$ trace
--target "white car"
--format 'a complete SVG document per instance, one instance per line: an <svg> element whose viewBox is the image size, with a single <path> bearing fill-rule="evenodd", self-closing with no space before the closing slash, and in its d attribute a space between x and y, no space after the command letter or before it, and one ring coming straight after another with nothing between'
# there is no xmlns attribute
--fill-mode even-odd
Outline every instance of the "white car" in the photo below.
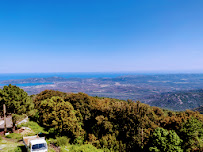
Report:
<svg viewBox="0 0 203 152"><path fill-rule="evenodd" d="M48 149L46 141L44 137L34 136L30 136L26 137L23 137L23 141L26 147L28 152L48 152Z"/></svg>

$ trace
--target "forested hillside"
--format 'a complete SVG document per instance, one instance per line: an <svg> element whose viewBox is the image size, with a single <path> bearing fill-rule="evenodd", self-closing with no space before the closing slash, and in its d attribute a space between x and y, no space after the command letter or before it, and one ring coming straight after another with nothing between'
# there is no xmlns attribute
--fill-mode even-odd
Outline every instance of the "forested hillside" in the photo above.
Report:
<svg viewBox="0 0 203 152"><path fill-rule="evenodd" d="M171 109L179 111L187 109L192 109L201 106L203 103L203 89L199 89L197 90L184 91L174 92L164 93L157 95L153 95L149 97L148 98L147 103L153 106L156 106L164 108Z"/></svg>
<svg viewBox="0 0 203 152"><path fill-rule="evenodd" d="M173 152L194 151L203 151L203 116L199 112L195 112L188 110L181 112L175 112L147 105L138 101L134 102L130 100L124 101L116 99L93 97L83 93L73 93L67 94L62 92L51 90L46 90L36 95L29 96L21 89L15 86L9 85L0 90L0 105L5 103L9 113L21 114L26 113L31 119L35 121L47 130L50 137L66 136L70 139L70 143L77 144L81 144L88 143L105 151L145 151L164 152L169 151Z"/></svg>
<svg viewBox="0 0 203 152"><path fill-rule="evenodd" d="M194 109L192 110L196 111L201 112L199 113L203 114L203 105L201 105L201 106Z"/></svg>

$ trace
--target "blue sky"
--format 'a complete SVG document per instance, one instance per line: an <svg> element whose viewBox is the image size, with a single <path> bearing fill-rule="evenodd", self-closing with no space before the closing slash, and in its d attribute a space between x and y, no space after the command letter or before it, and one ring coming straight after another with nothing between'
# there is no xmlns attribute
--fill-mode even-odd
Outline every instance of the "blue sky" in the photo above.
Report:
<svg viewBox="0 0 203 152"><path fill-rule="evenodd" d="M2 0L0 3L0 73L19 73L42 72L126 72L124 71L141 72L173 71L180 72L203 72L203 0L102 0L76 0L72 1L62 0L25 0L11 1Z"/></svg>

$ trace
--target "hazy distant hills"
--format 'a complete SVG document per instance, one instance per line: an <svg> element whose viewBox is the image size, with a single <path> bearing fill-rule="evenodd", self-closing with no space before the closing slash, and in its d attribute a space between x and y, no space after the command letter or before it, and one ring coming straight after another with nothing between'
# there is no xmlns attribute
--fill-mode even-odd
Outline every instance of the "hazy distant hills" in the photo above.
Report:
<svg viewBox="0 0 203 152"><path fill-rule="evenodd" d="M194 109L192 110L196 111L201 112L199 113L203 114L203 105L201 105L201 106Z"/></svg>
<svg viewBox="0 0 203 152"><path fill-rule="evenodd" d="M59 77L49 77L47 78L33 78L23 79L19 79L7 80L0 82L3 84L16 84L31 83L41 83L56 82L66 81L68 80L67 78Z"/></svg>
<svg viewBox="0 0 203 152"><path fill-rule="evenodd" d="M198 89L200 90L183 91L167 93L163 93L156 95L149 96L147 100L147 103L153 106L156 106L169 109L178 110L192 109L198 107L199 107L198 111L202 109L203 107L201 107L199 106L203 105L203 89Z"/></svg>
<svg viewBox="0 0 203 152"><path fill-rule="evenodd" d="M138 100L145 103L156 106L176 110L182 110L196 108L202 105L203 99L202 100L203 78L203 74L164 74L150 75L144 74L146 75L126 75L118 77L111 78L103 76L99 78L98 77L88 78L73 78L57 77L37 78L19 79L0 81L1 85L6 84L22 84L18 85L25 90L29 94L36 94L47 89L58 90L64 92L83 92L93 96L105 97L116 98L124 100L131 99L135 101ZM43 83L39 85L37 83ZM49 83L51 84L44 84Z"/></svg>

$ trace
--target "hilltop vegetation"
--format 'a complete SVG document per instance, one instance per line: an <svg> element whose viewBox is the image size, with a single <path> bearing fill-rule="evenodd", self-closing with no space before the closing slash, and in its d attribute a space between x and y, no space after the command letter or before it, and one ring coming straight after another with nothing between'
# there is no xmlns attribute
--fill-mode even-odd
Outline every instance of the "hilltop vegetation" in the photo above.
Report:
<svg viewBox="0 0 203 152"><path fill-rule="evenodd" d="M7 86L4 86L3 90L0 89L0 100L1 104L0 105L0 109L3 109L3 103L7 105L7 112L10 113L20 114L27 113L32 113L34 108L34 104L31 98L24 90L19 88L19 87L11 85Z"/></svg>
<svg viewBox="0 0 203 152"><path fill-rule="evenodd" d="M202 105L192 110L196 111L201 112L199 113L203 114L203 105Z"/></svg>
<svg viewBox="0 0 203 152"><path fill-rule="evenodd" d="M191 109L196 108L202 105L203 103L203 89L197 89L199 90L182 91L166 93L164 93L157 95L150 96L148 100L148 104L152 105L153 106L157 106L159 107L171 109L179 111L187 109Z"/></svg>
<svg viewBox="0 0 203 152"><path fill-rule="evenodd" d="M124 101L116 99L92 97L84 93L73 93L67 94L62 92L50 90L46 90L36 95L28 96L23 96L20 94L24 92L20 88L10 85L5 87L5 89L1 90L0 99L0 104L6 103L9 112L15 113L11 107L19 109L14 111L17 114L22 114L23 109L27 109L25 111L30 117L33 120L43 127L48 132L50 137L54 137L66 136L71 144L77 144L81 145L86 144L90 144L104 151L169 151L167 150L180 152L185 151L203 151L203 115L199 114L199 112L195 112L188 110L181 112L175 112L161 109L161 108L149 106L138 101L134 102L130 100ZM8 102L9 96L13 96L12 101L13 105ZM24 101L30 101L28 102L21 102L18 99L22 96ZM20 102L22 107L16 103ZM8 89L10 93L5 93ZM28 98L32 100L24 100Z"/></svg>

